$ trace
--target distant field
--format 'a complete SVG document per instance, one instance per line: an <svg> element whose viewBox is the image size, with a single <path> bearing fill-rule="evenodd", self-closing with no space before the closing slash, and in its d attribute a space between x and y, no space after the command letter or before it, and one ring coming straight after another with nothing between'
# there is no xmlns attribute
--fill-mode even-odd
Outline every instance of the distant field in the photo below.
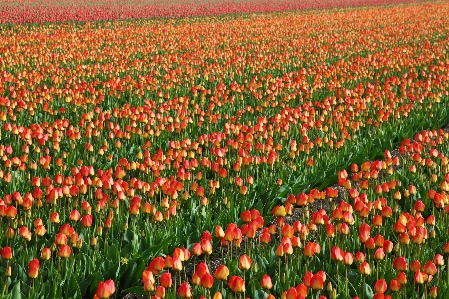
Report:
<svg viewBox="0 0 449 299"><path fill-rule="evenodd" d="M148 18L167 17L213 15L255 12L271 12L291 10L326 8L353 6L384 5L394 3L405 3L418 2L411 0L340 0L336 1L328 0L321 1L311 0L300 1L288 0L261 1L251 0L229 0L225 1L219 0L167 0L163 1L149 0L136 1L132 0L126 0L110 1L106 0L96 1L73 1L61 0L33 1L29 0L19 1L6 0L0 2L0 23L33 23L66 21L70 20L81 21Z"/></svg>

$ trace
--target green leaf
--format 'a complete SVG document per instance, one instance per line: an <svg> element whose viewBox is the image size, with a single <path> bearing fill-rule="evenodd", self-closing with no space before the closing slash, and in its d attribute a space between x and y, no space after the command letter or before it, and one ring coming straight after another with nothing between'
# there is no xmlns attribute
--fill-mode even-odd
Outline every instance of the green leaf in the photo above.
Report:
<svg viewBox="0 0 449 299"><path fill-rule="evenodd" d="M20 288L21 290L21 284L19 280L14 286L11 292L11 298L14 299L21 299L26 297L21 293Z"/></svg>
<svg viewBox="0 0 449 299"><path fill-rule="evenodd" d="M141 275L143 270L139 272L139 264L135 262L137 261L131 260L129 261L128 262L128 266L124 272L122 276L122 278L120 282L120 286L124 288L128 288L130 287L138 281L136 280L135 282L134 277L137 273L140 278Z"/></svg>
<svg viewBox="0 0 449 299"><path fill-rule="evenodd" d="M256 290L256 291L253 297L255 299L264 299L268 297L268 294L262 290Z"/></svg>
<svg viewBox="0 0 449 299"><path fill-rule="evenodd" d="M138 238L137 234L130 230L127 230L124 234L124 241L128 243L132 242L136 239L138 239Z"/></svg>
<svg viewBox="0 0 449 299"><path fill-rule="evenodd" d="M94 294L95 293L99 283L102 281L103 281L103 277L100 272L96 272L96 273L92 275L92 283L91 283L89 292L90 294Z"/></svg>
<svg viewBox="0 0 449 299"><path fill-rule="evenodd" d="M74 275L71 276L66 289L67 293L71 295L74 294L74 298L82 298L80 297L81 293L80 288L76 279ZM75 292L78 295L76 296L75 297Z"/></svg>
<svg viewBox="0 0 449 299"><path fill-rule="evenodd" d="M118 252L117 247L114 243L113 245L107 246L107 258L112 261L119 260L119 258L117 254Z"/></svg>
<svg viewBox="0 0 449 299"><path fill-rule="evenodd" d="M364 283L366 298L370 299L374 297L374 294L372 289L368 284Z"/></svg>
<svg viewBox="0 0 449 299"><path fill-rule="evenodd" d="M79 285L78 283L81 293L81 297L84 297L88 289L92 282L93 278L91 277L92 278L85 279L79 282Z"/></svg>

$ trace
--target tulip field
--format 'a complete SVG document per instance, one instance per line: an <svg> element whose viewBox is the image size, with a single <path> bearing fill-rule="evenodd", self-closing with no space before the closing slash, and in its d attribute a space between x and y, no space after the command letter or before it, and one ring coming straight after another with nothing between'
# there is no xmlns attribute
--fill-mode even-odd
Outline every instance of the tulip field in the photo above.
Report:
<svg viewBox="0 0 449 299"><path fill-rule="evenodd" d="M382 299L449 298L449 3L445 1L331 0L289 1L135 0L77 1L1 1L0 7L0 298L15 299L33 298L183 298Z"/></svg>

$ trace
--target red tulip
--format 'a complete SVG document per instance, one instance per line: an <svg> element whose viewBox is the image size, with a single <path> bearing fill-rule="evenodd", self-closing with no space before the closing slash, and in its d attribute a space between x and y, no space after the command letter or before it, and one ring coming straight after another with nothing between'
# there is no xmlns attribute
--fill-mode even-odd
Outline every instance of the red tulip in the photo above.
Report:
<svg viewBox="0 0 449 299"><path fill-rule="evenodd" d="M375 251L374 255L374 259L379 260L383 260L385 258L385 254L383 250L383 248L379 248Z"/></svg>
<svg viewBox="0 0 449 299"><path fill-rule="evenodd" d="M201 255L203 251L202 250L201 244L197 243L194 243L194 244L192 248L192 254L196 256L200 256Z"/></svg>
<svg viewBox="0 0 449 299"><path fill-rule="evenodd" d="M410 266L410 270L415 273L419 272L420 270L420 266L421 268L420 262L418 260L414 260Z"/></svg>
<svg viewBox="0 0 449 299"><path fill-rule="evenodd" d="M39 264L39 260L36 258L29 263L28 268L28 276L33 279L35 279L38 275L40 265Z"/></svg>
<svg viewBox="0 0 449 299"><path fill-rule="evenodd" d="M12 251L11 247L7 246L5 246L5 248L4 246L0 252L0 256L5 260L8 260L12 258Z"/></svg>
<svg viewBox="0 0 449 299"><path fill-rule="evenodd" d="M70 212L69 219L70 220L76 222L80 220L81 216L79 211L77 210L73 210Z"/></svg>
<svg viewBox="0 0 449 299"><path fill-rule="evenodd" d="M262 277L261 283L260 284L263 289L270 290L273 286L273 284L271 280L271 277L266 274Z"/></svg>
<svg viewBox="0 0 449 299"><path fill-rule="evenodd" d="M390 290L394 292L398 292L400 290L401 286L401 284L397 281L399 280L394 279L390 281Z"/></svg>
<svg viewBox="0 0 449 299"><path fill-rule="evenodd" d="M442 255L438 254L436 254L434 258L434 263L438 266L443 266L445 262L444 259L444 257Z"/></svg>
<svg viewBox="0 0 449 299"><path fill-rule="evenodd" d="M159 278L160 285L161 285L165 288L170 288L172 284L172 278L170 273L168 272L164 272Z"/></svg>
<svg viewBox="0 0 449 299"><path fill-rule="evenodd" d="M70 257L71 253L71 247L65 244L61 245L58 252L58 256L63 258L67 258Z"/></svg>
<svg viewBox="0 0 449 299"><path fill-rule="evenodd" d="M415 273L414 278L415 283L422 284L427 281L427 274L426 274L423 272L419 271Z"/></svg>
<svg viewBox="0 0 449 299"><path fill-rule="evenodd" d="M387 284L385 280L383 279L379 279L381 280L377 280L374 286L373 290L377 293L385 293L387 289Z"/></svg>
<svg viewBox="0 0 449 299"><path fill-rule="evenodd" d="M178 289L177 294L182 298L192 298L192 292L190 286L187 282L183 282Z"/></svg>
<svg viewBox="0 0 449 299"><path fill-rule="evenodd" d="M213 286L214 282L213 276L208 273L205 273L201 278L200 283L201 287L208 289L209 289Z"/></svg>
<svg viewBox="0 0 449 299"><path fill-rule="evenodd" d="M407 280L405 272L401 272L397 275L396 279L401 285L405 285L407 282Z"/></svg>
<svg viewBox="0 0 449 299"><path fill-rule="evenodd" d="M165 288L163 286L159 286L155 288L154 296L157 298L164 298L166 293Z"/></svg>
<svg viewBox="0 0 449 299"><path fill-rule="evenodd" d="M115 294L115 285L113 280L108 280L104 282L100 282L97 288L96 294L98 298L102 299L106 299L110 297L114 292Z"/></svg>
<svg viewBox="0 0 449 299"><path fill-rule="evenodd" d="M363 275L370 275L371 273L371 269L368 263L366 262L362 262L360 265L359 270L360 268L360 273Z"/></svg>
<svg viewBox="0 0 449 299"><path fill-rule="evenodd" d="M406 271L407 269L407 263L404 257L397 257L393 262L393 266L396 271Z"/></svg>
<svg viewBox="0 0 449 299"><path fill-rule="evenodd" d="M432 261L428 261L424 266L424 268L423 269L426 274L434 276L437 272L437 269L435 264Z"/></svg>
<svg viewBox="0 0 449 299"><path fill-rule="evenodd" d="M92 216L87 214L88 215L84 215L81 219L81 223L84 228L87 228L92 226L93 220Z"/></svg>
<svg viewBox="0 0 449 299"><path fill-rule="evenodd" d="M331 248L331 259L335 261L343 261L343 255L344 253L339 247L335 246Z"/></svg>

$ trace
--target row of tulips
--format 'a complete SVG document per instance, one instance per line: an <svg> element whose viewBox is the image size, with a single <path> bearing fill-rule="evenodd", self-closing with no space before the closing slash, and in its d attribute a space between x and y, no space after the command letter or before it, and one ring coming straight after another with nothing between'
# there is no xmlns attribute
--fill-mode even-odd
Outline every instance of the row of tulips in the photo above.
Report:
<svg viewBox="0 0 449 299"><path fill-rule="evenodd" d="M0 24L17 23L33 23L79 21L89 21L104 20L183 17L245 13L261 13L308 9L319 9L354 6L381 5L396 3L409 3L415 1L407 0L371 0L331 1L304 1L300 2L288 0L266 1L256 1L252 0L240 1L220 1L202 0L194 3L185 0L147 1L138 1L122 0L118 1L104 0L93 3L89 1L78 1L75 6L69 1L46 1L37 5L31 0L11 1L1 2L0 9Z"/></svg>
<svg viewBox="0 0 449 299"><path fill-rule="evenodd" d="M444 297L449 290L449 247L447 226L449 177L447 173L448 157L444 154L449 148L449 132L440 131L424 131L415 135L414 140L407 139L402 142L400 149L401 155L393 158L388 150L384 153L384 160L352 165L350 173L344 170L339 173L342 196L346 199L336 203L332 201L339 189L314 190L308 194L290 195L285 205L275 207L272 212L276 222L265 226L258 210L244 211L238 222L229 224L224 231L219 225L215 228L214 237L207 231L203 232L200 243L194 243L189 250L185 248L176 248L171 255L159 256L151 260L142 275L143 286L134 290L150 294L155 298L175 298L175 291L182 298L215 298L249 296L253 298L304 298L320 291L323 298L363 298L428 298ZM308 212L323 198L332 202L332 209L328 212L319 208L313 213ZM302 210L303 222L290 216L299 206ZM416 173L420 173L418 185L402 185L402 182L417 182ZM220 264L216 266L214 256L221 253ZM215 268L214 272L210 270L208 264ZM417 167L411 170L410 165Z"/></svg>
<svg viewBox="0 0 449 299"><path fill-rule="evenodd" d="M402 164L398 157L381 162L351 166L352 176L336 170L349 167L348 162L377 157L381 150L409 135L418 128L442 125L447 119L448 73L447 54L447 3L391 7L196 19L2 26L0 89L0 154L2 161L0 168L0 244L5 252L0 269L5 275L2 296L45 298L96 296L104 299L117 292L143 292L141 288L132 288L141 279L161 294L168 288L155 283L161 270L147 269L153 276L140 277L150 258L186 245L195 257L167 265L174 282L172 296L180 285L184 291L209 296L209 292L191 289L184 283L198 271L196 283L208 272L203 284L215 295L219 286L206 265L218 257L234 276L220 292L248 293L252 297L288 292L292 281L301 282L293 273L303 273L307 282L294 292L305 295L326 281L332 281L326 295L341 293L339 280L334 280L331 263L324 263L334 245L342 249L333 255L347 257L348 277L356 277L348 261L358 251L356 238L349 238L352 225L363 218L382 234L389 220L371 211L389 204L390 216L411 208L416 192L431 185L409 187L397 209L390 202L402 195L388 191L422 179L426 172L420 171L418 162L430 167L437 164L414 154L414 164L406 166L416 174L411 177L394 168ZM309 190L317 184L324 186L336 181L349 191L344 193L346 204L338 204L344 216L334 223L335 242L324 241L329 218L324 210L313 213L308 209L311 201L339 197L338 189ZM371 259L374 247L363 252L369 260L356 259L363 269L379 268ZM273 278L273 287L264 292L257 287L264 271ZM210 230L218 224L228 229L196 243L202 231ZM391 172L396 178L373 189L369 182ZM282 218L297 206L303 210L303 218L295 222ZM263 226L270 220L270 211L281 200L288 202L284 207L275 207L276 225ZM380 191L391 194L373 205L368 200L378 195ZM343 289L347 294L363 283L359 280ZM428 196L444 202L444 193L435 191ZM414 251L398 246L409 262ZM244 254L248 269L241 268L236 258ZM400 150L405 156L411 144L404 143ZM414 15L413 21L404 23L404 15ZM436 144L447 137L432 135ZM408 33L398 37L398 27ZM417 241L427 234L419 230ZM213 251L219 241L223 250ZM205 264L197 270L200 257ZM372 245L374 238L361 241ZM360 235L371 236L365 228ZM422 199L424 206L429 207L428 199ZM428 14L420 14L424 6ZM351 186L360 181L360 188Z"/></svg>

